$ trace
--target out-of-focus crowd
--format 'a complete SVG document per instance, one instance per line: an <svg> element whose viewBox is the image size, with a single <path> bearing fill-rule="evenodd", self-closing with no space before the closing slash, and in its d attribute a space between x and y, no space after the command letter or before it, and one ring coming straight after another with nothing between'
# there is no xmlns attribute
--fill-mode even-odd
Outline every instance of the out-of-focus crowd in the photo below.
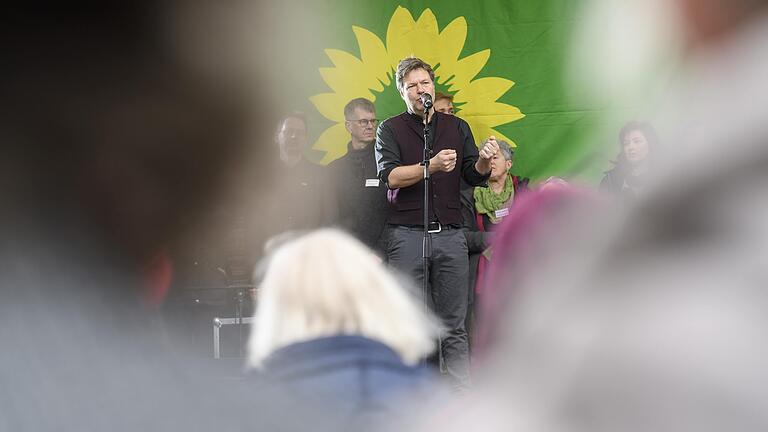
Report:
<svg viewBox="0 0 768 432"><path fill-rule="evenodd" d="M180 1L40 8L20 5L7 11L0 44L7 58L2 73L0 261L0 430L402 430L665 431L763 431L768 427L766 377L766 260L768 256L768 123L767 3L763 0L675 0L670 5L683 49L678 73L650 122L628 121L618 134L619 152L596 190L553 177L537 184L513 174L514 148L490 135L478 144L449 95L436 94L432 66L414 57L403 58L394 75L405 111L380 122L371 101L355 98L343 110L350 139L347 155L323 169L306 160L307 121L299 112L278 118L267 111L268 83L253 78L263 72L234 47L258 34L260 3L235 1L227 7ZM236 213L238 243L224 272L242 284L253 284L255 305L244 374L222 378L214 365L190 365L156 310L174 276L167 249L176 246L235 182L248 192L225 197L242 205ZM205 31L218 37L200 40Z"/></svg>

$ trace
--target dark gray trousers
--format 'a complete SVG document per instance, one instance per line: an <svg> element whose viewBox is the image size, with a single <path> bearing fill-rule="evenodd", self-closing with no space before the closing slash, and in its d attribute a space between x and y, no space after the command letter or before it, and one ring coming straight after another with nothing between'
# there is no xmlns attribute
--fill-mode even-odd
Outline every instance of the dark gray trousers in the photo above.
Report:
<svg viewBox="0 0 768 432"><path fill-rule="evenodd" d="M468 250L465 236L461 229L445 229L441 232L430 234L432 238L432 254L429 267L429 296L428 301L436 315L440 318L445 328L441 343L442 352L449 378L455 387L465 388L470 386L468 336L465 326L468 298ZM422 287L423 275L422 242L424 232L420 229L401 226L389 226L387 230L387 257L390 265L399 271L412 277L418 287Z"/></svg>

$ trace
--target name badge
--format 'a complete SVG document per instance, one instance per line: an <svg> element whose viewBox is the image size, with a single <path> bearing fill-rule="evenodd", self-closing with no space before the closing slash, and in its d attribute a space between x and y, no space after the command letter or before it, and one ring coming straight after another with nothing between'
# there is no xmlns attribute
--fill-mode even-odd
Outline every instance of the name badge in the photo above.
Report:
<svg viewBox="0 0 768 432"><path fill-rule="evenodd" d="M508 215L509 214L509 210L508 208L505 208L495 211L495 217L498 219L500 219Z"/></svg>
<svg viewBox="0 0 768 432"><path fill-rule="evenodd" d="M366 179L365 183L365 187L379 187L380 181L379 179Z"/></svg>

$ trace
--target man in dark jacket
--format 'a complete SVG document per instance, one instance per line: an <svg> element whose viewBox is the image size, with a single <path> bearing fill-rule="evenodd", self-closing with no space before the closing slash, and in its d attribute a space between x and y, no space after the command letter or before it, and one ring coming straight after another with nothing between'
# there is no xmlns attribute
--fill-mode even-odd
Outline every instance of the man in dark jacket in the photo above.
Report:
<svg viewBox="0 0 768 432"><path fill-rule="evenodd" d="M382 122L377 131L376 154L379 178L388 184L390 208L387 241L387 258L392 266L412 276L420 285L424 277L422 264L423 216L423 134L426 122L433 156L429 162L430 181L429 226L432 247L429 265L429 298L446 328L441 349L449 377L456 388L464 388L470 385L468 339L464 325L467 309L468 259L467 244L463 232L460 199L460 177L473 185L485 184L490 172L490 160L499 149L494 139L488 140L478 154L470 128L466 122L454 116L426 111L422 98L428 97L434 98L434 73L431 66L419 59L410 57L400 61L396 75L397 87L408 111Z"/></svg>
<svg viewBox="0 0 768 432"><path fill-rule="evenodd" d="M363 98L357 98L349 102L344 108L345 126L351 137L346 155L330 164L329 169L335 181L336 197L338 205L338 224L348 231L367 246L382 256L386 253L382 237L386 220L387 206L387 189L385 184L378 179L374 153L375 130L377 124L375 108L372 102Z"/></svg>
<svg viewBox="0 0 768 432"><path fill-rule="evenodd" d="M335 218L335 209L333 193L329 186L332 184L327 177L327 171L321 166L308 160L305 154L308 147L308 126L306 118L302 113L294 112L287 115L279 122L274 139L279 155L273 166L274 187L272 192L275 199L270 212L271 236L285 231L310 230L329 225Z"/></svg>

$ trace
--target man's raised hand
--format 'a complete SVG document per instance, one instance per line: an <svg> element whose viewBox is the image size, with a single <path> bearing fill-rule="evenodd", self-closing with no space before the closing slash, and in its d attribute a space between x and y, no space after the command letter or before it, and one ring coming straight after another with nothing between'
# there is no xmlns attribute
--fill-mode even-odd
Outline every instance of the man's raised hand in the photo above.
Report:
<svg viewBox="0 0 768 432"><path fill-rule="evenodd" d="M433 172L443 171L444 172L450 172L454 169L456 165L457 155L455 150L449 149L443 149L430 159L430 171Z"/></svg>
<svg viewBox="0 0 768 432"><path fill-rule="evenodd" d="M495 155L499 152L499 146L496 140L495 136L490 136L484 143L482 147L480 148L479 152L479 156L481 159L490 160Z"/></svg>

